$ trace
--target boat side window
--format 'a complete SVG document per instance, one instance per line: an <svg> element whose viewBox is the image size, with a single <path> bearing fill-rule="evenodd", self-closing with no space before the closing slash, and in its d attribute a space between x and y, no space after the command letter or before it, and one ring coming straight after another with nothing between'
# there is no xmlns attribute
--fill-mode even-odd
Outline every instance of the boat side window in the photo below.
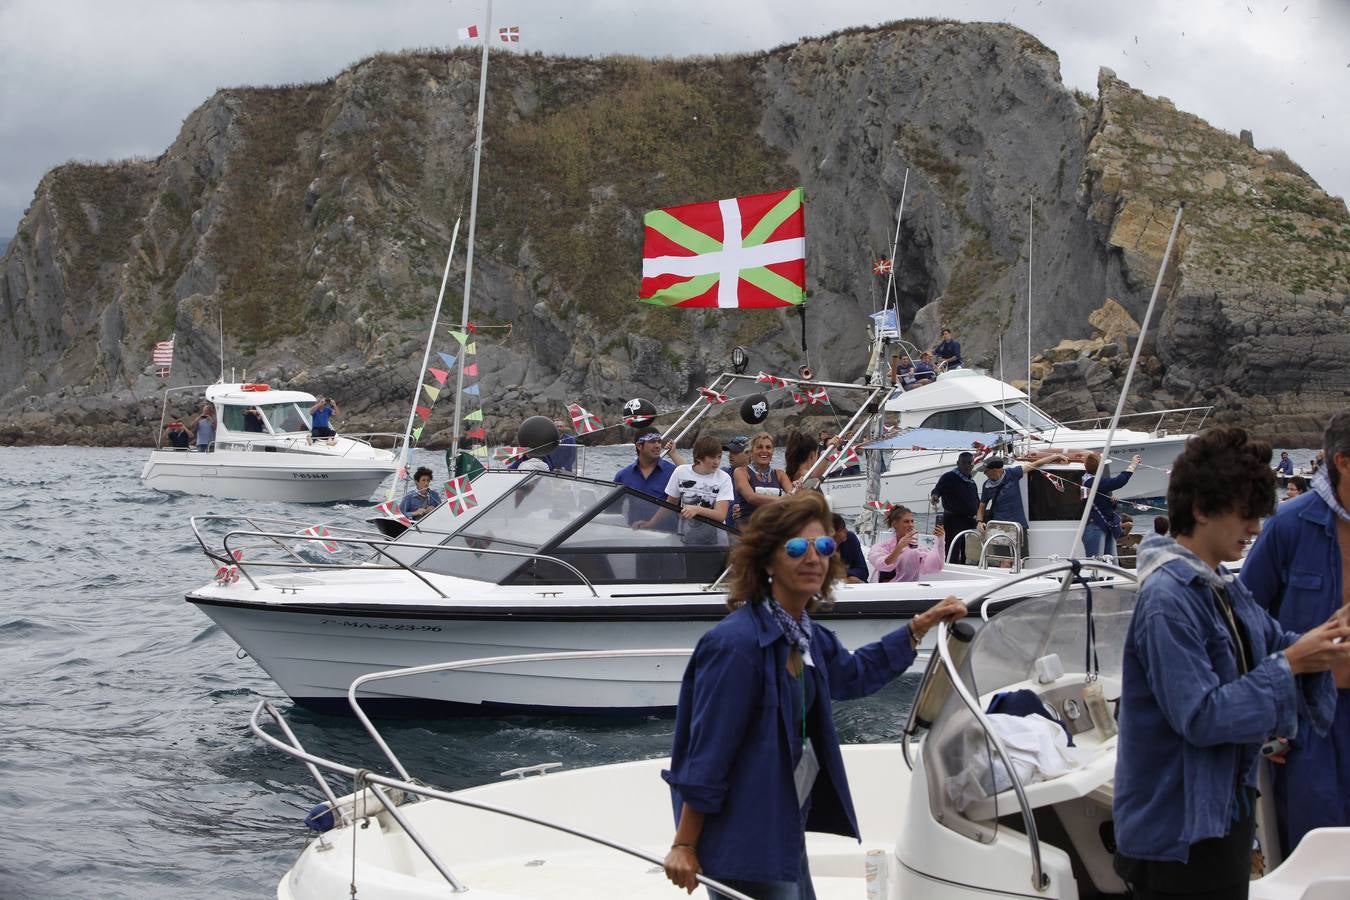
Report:
<svg viewBox="0 0 1350 900"><path fill-rule="evenodd" d="M246 407L229 404L217 404L221 427L226 430L236 432L245 432L243 412Z"/></svg>
<svg viewBox="0 0 1350 900"><path fill-rule="evenodd" d="M1024 400L1013 400L999 406L1002 412L1012 420L1032 430L1051 430L1061 426L1054 419Z"/></svg>
<svg viewBox="0 0 1350 900"><path fill-rule="evenodd" d="M307 409L303 409L294 402L260 405L259 408L273 432L279 433L308 431L311 427Z"/></svg>
<svg viewBox="0 0 1350 900"><path fill-rule="evenodd" d="M1000 432L1006 430L1006 424L984 407L969 407L962 409L949 409L933 413L922 422L920 427L958 431L985 433Z"/></svg>

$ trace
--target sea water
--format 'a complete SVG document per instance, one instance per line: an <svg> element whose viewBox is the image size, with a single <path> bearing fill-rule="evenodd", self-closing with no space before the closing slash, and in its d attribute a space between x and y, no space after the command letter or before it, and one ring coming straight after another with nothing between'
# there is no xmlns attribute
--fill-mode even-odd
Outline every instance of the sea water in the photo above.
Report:
<svg viewBox="0 0 1350 900"><path fill-rule="evenodd" d="M276 883L295 860L308 838L301 819L322 796L301 764L260 744L248 731L248 717L260 697L276 700L309 751L388 773L380 753L351 720L296 710L251 659L238 657L235 644L183 598L186 591L210 581L217 566L201 553L187 521L192 514L245 514L364 526L369 504L316 506L163 495L144 489L138 477L148 451L138 449L0 448L0 803L8 828L0 847L0 898L256 898L274 895ZM449 790L489 782L511 767L557 761L567 768L668 754L673 730L669 718L518 718L380 722L384 736L416 777ZM844 741L875 742L897 738L918 677L912 672L870 699L836 706L836 722ZM588 475L607 478L632 459L632 448L600 447L586 462ZM445 470L442 454L418 452L413 464L432 465L439 485Z"/></svg>

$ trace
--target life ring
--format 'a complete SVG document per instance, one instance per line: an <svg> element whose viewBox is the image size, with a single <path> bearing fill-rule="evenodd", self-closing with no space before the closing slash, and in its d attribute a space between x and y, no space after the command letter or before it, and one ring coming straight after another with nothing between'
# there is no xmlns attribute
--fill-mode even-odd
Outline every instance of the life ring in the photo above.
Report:
<svg viewBox="0 0 1350 900"><path fill-rule="evenodd" d="M270 386L265 383L247 383L241 385L241 390L247 392L261 392L270 390Z"/></svg>

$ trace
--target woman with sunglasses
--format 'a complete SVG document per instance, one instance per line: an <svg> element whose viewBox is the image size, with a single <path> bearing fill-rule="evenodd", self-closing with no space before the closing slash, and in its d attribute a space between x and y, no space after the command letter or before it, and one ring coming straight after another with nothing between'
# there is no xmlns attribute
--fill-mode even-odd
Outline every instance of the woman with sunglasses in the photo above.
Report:
<svg viewBox="0 0 1350 900"><path fill-rule="evenodd" d="M832 632L811 620L810 613L829 603L835 582L842 578L828 503L818 492L804 492L757 510L732 552L728 596L730 614L701 638L684 674L678 703L671 768L662 775L671 787L677 829L664 867L669 880L692 893L700 873L750 896L778 900L810 900L815 897L803 845L806 829L859 837L831 711L831 701L862 697L880 689L912 665L920 639L941 620L954 621L967 613L964 604L950 596L880 640L850 653Z"/></svg>

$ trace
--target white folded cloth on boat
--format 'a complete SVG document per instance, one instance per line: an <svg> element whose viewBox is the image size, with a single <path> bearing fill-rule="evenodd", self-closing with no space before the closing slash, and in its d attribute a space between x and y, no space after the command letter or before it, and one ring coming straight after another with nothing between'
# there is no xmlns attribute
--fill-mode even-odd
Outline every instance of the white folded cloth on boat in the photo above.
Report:
<svg viewBox="0 0 1350 900"><path fill-rule="evenodd" d="M1066 733L1059 724L1041 716L1014 716L1002 714L988 714L987 718L993 731L1003 743L1019 780L1025 785L1054 778L1078 767L1081 763L1069 752ZM948 781L946 787L950 801L963 813L974 804L1011 787L1011 781L1001 759L989 744L982 729L974 724L962 737L964 755L970 764Z"/></svg>

